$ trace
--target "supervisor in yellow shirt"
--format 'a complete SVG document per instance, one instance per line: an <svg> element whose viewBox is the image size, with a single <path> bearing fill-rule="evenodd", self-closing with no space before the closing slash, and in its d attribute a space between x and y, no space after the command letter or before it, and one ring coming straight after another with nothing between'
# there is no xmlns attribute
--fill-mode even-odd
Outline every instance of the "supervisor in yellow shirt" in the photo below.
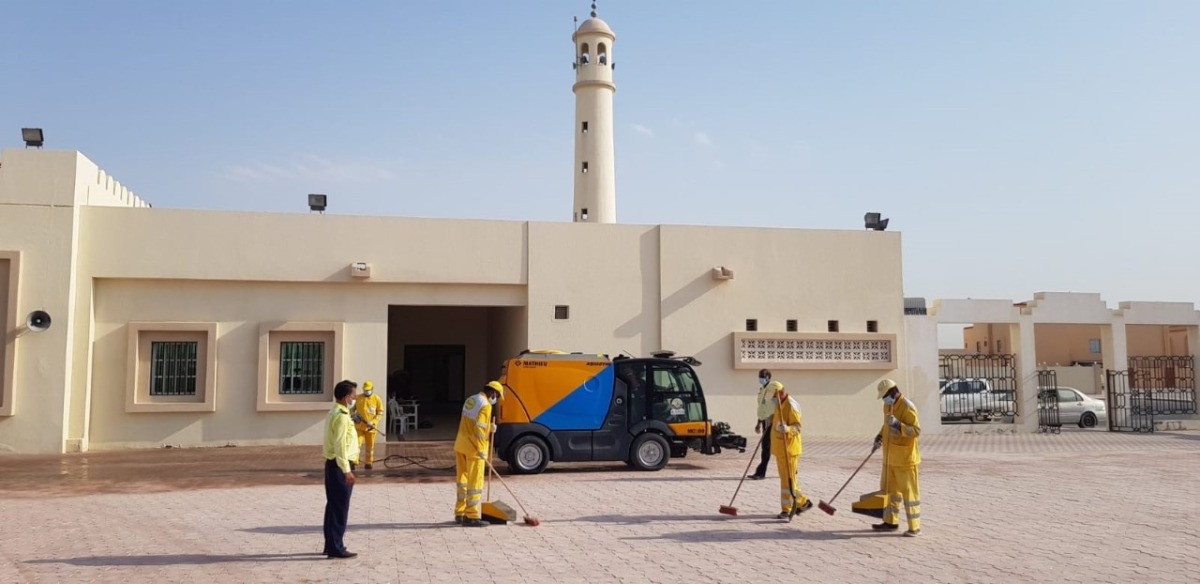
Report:
<svg viewBox="0 0 1200 584"><path fill-rule="evenodd" d="M334 388L335 402L326 417L323 452L325 460L325 483L326 503L323 527L325 543L323 552L330 558L352 558L358 554L346 550L343 539L347 527L349 506L355 478L353 471L357 463L359 454L357 433L351 415L355 399L355 387L350 381L341 381Z"/></svg>

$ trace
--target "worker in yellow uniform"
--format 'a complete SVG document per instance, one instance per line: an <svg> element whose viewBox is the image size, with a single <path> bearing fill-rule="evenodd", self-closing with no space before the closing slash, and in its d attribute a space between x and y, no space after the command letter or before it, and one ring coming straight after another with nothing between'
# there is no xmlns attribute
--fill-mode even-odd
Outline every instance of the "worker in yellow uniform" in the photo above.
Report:
<svg viewBox="0 0 1200 584"><path fill-rule="evenodd" d="M356 427L360 449L365 445L365 455L359 459L364 461L364 469L372 470L372 463L374 459L374 447L379 428L383 419L384 408L381 398L373 392L373 383L368 380L363 383L364 392L361 399L356 400L357 423Z"/></svg>
<svg viewBox="0 0 1200 584"><path fill-rule="evenodd" d="M903 396L894 380L884 378L877 386L877 396L884 401L884 422L876 443L882 443L885 465L882 483L887 502L882 523L871 525L876 531L894 531L899 529L900 506L903 502L908 523L908 529L904 535L914 537L920 535L920 498L918 482L918 468L921 461L918 444L920 429L917 411L912 402Z"/></svg>
<svg viewBox="0 0 1200 584"><path fill-rule="evenodd" d="M782 512L776 517L790 521L792 517L810 509L814 505L801 491L797 476L799 461L802 449L801 430L801 410L798 402L787 393L782 383L778 381L771 381L766 387L773 397L775 408L771 433L771 449L777 459L777 467L780 479L780 501Z"/></svg>
<svg viewBox="0 0 1200 584"><path fill-rule="evenodd" d="M483 487L489 452L489 438L494 429L492 418L493 407L503 398L504 387L497 381L491 381L478 393L469 397L464 403L455 444L457 495L455 510L455 521L467 527L485 527L489 524L481 520Z"/></svg>

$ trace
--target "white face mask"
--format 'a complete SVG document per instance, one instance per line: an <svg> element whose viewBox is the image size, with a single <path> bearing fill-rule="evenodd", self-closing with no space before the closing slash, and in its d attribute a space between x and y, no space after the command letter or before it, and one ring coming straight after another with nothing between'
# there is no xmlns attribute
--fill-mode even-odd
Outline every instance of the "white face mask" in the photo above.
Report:
<svg viewBox="0 0 1200 584"><path fill-rule="evenodd" d="M373 391L371 390L366 390L364 393L365 396L371 396L373 393Z"/></svg>
<svg viewBox="0 0 1200 584"><path fill-rule="evenodd" d="M347 406L349 409L353 409L354 408L356 404L356 400L351 400L347 405Z"/></svg>
<svg viewBox="0 0 1200 584"><path fill-rule="evenodd" d="M489 404L494 405L496 405L498 401L498 398L493 397L489 397L488 400Z"/></svg>
<svg viewBox="0 0 1200 584"><path fill-rule="evenodd" d="M891 396L887 396L883 398L883 400L886 405L894 405L895 401L896 401L895 397Z"/></svg>
<svg viewBox="0 0 1200 584"><path fill-rule="evenodd" d="M769 378L761 377L757 380L759 380L760 386L765 386L769 382Z"/></svg>

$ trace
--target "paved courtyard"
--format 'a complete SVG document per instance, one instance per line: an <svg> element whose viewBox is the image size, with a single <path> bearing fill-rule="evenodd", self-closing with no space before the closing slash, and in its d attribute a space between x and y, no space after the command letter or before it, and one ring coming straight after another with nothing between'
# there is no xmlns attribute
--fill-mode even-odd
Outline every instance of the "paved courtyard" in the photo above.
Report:
<svg viewBox="0 0 1200 584"><path fill-rule="evenodd" d="M1100 431L1065 431L1061 436L985 432L978 435L930 436L923 440L922 497L923 537L871 533L868 518L850 513L850 502L877 485L879 460L874 458L837 501L835 517L814 509L789 524L777 521L777 480L746 482L736 502L738 518L717 514L735 489L749 453L704 457L694 453L656 473L636 473L620 465L557 466L541 476L506 478L541 526L510 525L468 530L452 525L453 484L448 473L411 466L375 471L355 488L346 545L362 555L353 560L329 560L320 554L323 498L318 448L164 449L132 453L92 453L53 457L0 455L0 582L693 582L1194 582L1200 579L1200 433L1112 434ZM815 499L829 499L869 450L869 441L807 441L801 467L803 489ZM389 448L435 469L450 464L445 445L393 444ZM517 506L497 482L491 496Z"/></svg>

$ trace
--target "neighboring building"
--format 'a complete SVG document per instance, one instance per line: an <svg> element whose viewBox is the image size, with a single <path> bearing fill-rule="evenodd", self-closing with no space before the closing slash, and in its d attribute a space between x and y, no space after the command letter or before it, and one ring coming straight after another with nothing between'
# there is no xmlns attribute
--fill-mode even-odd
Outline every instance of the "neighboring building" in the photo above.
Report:
<svg viewBox="0 0 1200 584"><path fill-rule="evenodd" d="M880 424L874 384L885 376L897 377L913 396L935 393L936 374L911 377L902 291L900 234L892 232L615 224L615 188L612 150L612 30L598 18L584 22L574 36L577 56L577 117L576 164L588 163L587 178L577 180L572 223L198 211L152 208L76 151L9 150L0 154L0 321L6 323L0 401L0 450L44 453L163 445L318 443L335 379L393 379L388 390L399 392L398 371L407 372L406 391L421 401L422 411L458 409L464 396L498 374L503 360L526 348L644 355L663 348L698 357L711 416L748 435L753 427L756 369L769 366L803 404L807 435L872 437ZM53 324L41 333L21 327L34 310L46 311Z"/></svg>
<svg viewBox="0 0 1200 584"><path fill-rule="evenodd" d="M909 316L939 324L974 323L964 329L964 349L941 351L939 378L972 377L964 368L984 366L999 387L1020 391L1025 412L1036 411L1034 387L1048 382L1045 373L1052 372L1057 378L1056 383L1099 394L1108 389L1108 376L1114 371L1123 386L1145 389L1157 388L1169 390L1172 399L1190 403L1185 409L1194 414L1196 385L1194 347L1200 346L1200 313L1192 303L1158 302L1120 302L1117 309L1110 309L1098 294L1039 292L1030 301L1017 303L1007 300L936 300L925 317Z"/></svg>

